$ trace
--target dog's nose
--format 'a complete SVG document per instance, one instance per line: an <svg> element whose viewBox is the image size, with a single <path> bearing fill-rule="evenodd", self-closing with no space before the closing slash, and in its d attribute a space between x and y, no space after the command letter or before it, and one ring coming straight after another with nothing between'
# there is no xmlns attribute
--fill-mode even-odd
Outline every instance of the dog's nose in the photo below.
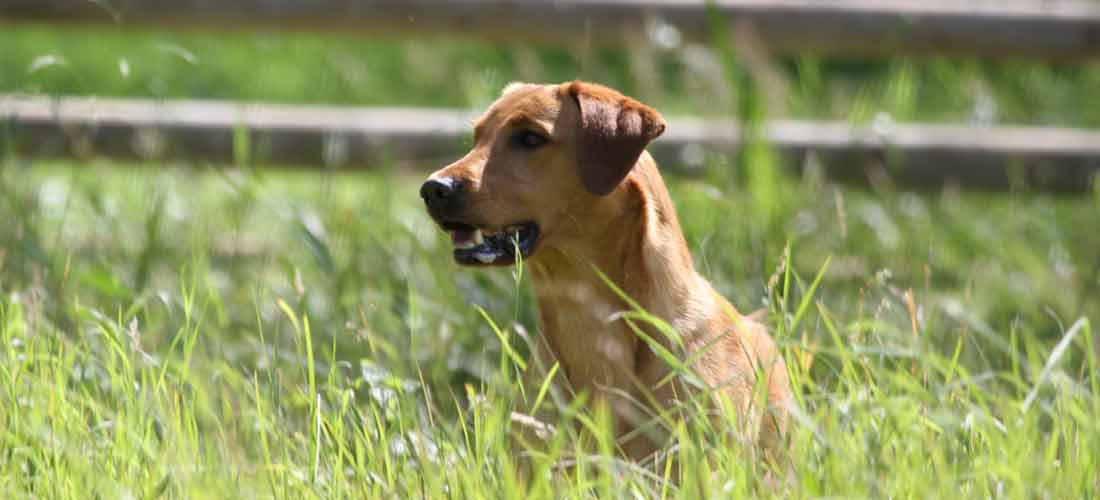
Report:
<svg viewBox="0 0 1100 500"><path fill-rule="evenodd" d="M451 177L442 177L426 181L421 187L420 194L429 208L435 210L440 210L457 204L464 187L462 182Z"/></svg>

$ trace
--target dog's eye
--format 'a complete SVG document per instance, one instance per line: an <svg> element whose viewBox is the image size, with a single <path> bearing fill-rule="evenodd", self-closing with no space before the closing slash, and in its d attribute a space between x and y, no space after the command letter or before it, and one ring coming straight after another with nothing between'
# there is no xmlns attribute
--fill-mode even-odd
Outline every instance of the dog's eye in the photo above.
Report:
<svg viewBox="0 0 1100 500"><path fill-rule="evenodd" d="M523 130L516 133L513 137L512 141L514 146L523 149L533 150L549 142L546 138L536 133L527 130Z"/></svg>

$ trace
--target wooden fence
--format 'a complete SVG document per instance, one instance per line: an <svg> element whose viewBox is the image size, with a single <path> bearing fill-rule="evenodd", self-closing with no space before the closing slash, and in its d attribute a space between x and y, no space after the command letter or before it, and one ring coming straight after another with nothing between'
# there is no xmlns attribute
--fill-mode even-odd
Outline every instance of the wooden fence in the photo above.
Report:
<svg viewBox="0 0 1100 500"><path fill-rule="evenodd" d="M815 52L861 56L940 53L988 56L1032 56L1054 61L1100 60L1100 0L460 0L8 0L0 4L0 30L9 22L41 22L78 24L110 23L123 29L149 26L188 29L338 30L372 36L393 34L405 36L461 35L506 41L521 40L583 47L595 44L637 44L670 49L696 41L713 41L718 24L749 36L766 54ZM19 155L129 158L335 167L409 161L423 165L440 164L461 150L471 114L463 111L395 109L363 109L70 98L52 99L0 96L1 150ZM795 165L818 164L831 176L865 179L885 170L898 182L938 185L953 182L998 189L1017 183L1060 190L1083 190L1100 166L1100 132L1057 128L903 124L863 127L837 122L778 120L767 124L766 138ZM669 131L653 148L669 167L699 165L708 152L738 149L741 135L736 123L673 119Z"/></svg>
<svg viewBox="0 0 1100 500"><path fill-rule="evenodd" d="M208 101L165 101L89 98L49 98L0 95L0 150L20 156L130 159L293 166L366 167L407 163L420 167L445 164L469 147L470 125L474 112L436 109L359 108L246 104ZM765 125L765 138L794 165L820 164L825 173L839 178L862 179L887 170L897 182L936 186L954 182L977 187L1004 188L1015 183L1054 190L1079 191L1088 188L1092 173L1100 170L1100 131L1059 128L909 124L852 125L847 123L776 120ZM710 152L730 153L741 146L741 129L732 121L673 117L666 133L650 148L666 168L690 172L699 168Z"/></svg>
<svg viewBox="0 0 1100 500"><path fill-rule="evenodd" d="M772 52L824 52L845 54L951 53L989 55L1034 56L1057 60L1100 58L1100 2L1093 0L564 0L310 0L8 0L0 4L0 21L22 21L117 24L122 27L163 26L190 29L304 29L337 30L373 36L386 34L415 35L455 34L509 41L522 40L572 44L609 44L637 43L641 34L660 46L670 46L685 41L712 40L714 20L721 19L734 28L750 26Z"/></svg>

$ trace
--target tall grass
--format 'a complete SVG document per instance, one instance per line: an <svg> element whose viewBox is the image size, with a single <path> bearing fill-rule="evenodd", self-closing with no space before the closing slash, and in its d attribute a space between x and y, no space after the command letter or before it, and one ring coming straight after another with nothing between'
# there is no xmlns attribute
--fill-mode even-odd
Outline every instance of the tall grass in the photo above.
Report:
<svg viewBox="0 0 1100 500"><path fill-rule="evenodd" d="M787 356L799 399L788 481L775 489L760 483L765 467L727 431L704 419L674 420L666 461L637 465L618 460L605 417L568 402L557 406L557 438L548 450L515 450L509 434L517 371L502 343L526 359L521 333L537 331L530 294L510 272L461 270L450 264L447 245L422 214L410 179L375 175L268 174L246 171L151 171L110 165L7 165L3 174L2 266L0 395L0 489L11 494L52 497L391 497L762 496L1073 497L1096 495L1100 448L1096 285L1096 233L1076 231L1100 213L1100 199L903 193L874 195L828 185L787 181L795 201L769 225L730 219L754 203L740 188L674 181L672 185L699 268L743 309L767 306L772 329Z"/></svg>

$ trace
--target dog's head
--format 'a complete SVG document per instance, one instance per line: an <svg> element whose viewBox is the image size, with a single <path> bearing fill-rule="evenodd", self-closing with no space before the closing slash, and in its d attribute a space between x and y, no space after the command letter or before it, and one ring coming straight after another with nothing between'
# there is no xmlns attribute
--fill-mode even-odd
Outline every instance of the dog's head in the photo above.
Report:
<svg viewBox="0 0 1100 500"><path fill-rule="evenodd" d="M541 245L552 244L560 226L616 191L641 156L646 146L665 130L665 122L657 111L610 88L577 81L555 85L509 84L500 97L474 125L474 147L464 157L432 174L419 191L432 218L451 235L456 262L467 265L509 265L514 263L517 249L524 258L532 257Z"/></svg>

